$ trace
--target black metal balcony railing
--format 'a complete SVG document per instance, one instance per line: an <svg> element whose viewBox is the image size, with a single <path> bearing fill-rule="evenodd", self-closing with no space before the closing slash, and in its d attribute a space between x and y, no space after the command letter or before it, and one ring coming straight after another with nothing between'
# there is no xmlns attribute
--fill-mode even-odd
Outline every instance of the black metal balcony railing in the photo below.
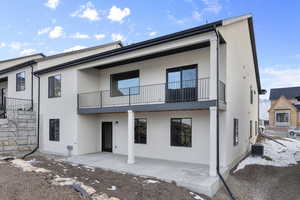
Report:
<svg viewBox="0 0 300 200"><path fill-rule="evenodd" d="M146 85L137 87L125 88L115 90L105 90L92 92L82 93L78 94L78 108L98 108L120 106L143 105L152 104L175 103L197 101L202 101L209 100L209 78L203 78L203 79L174 82L159 84ZM225 84L220 81L220 87L219 94L220 100L225 101Z"/></svg>

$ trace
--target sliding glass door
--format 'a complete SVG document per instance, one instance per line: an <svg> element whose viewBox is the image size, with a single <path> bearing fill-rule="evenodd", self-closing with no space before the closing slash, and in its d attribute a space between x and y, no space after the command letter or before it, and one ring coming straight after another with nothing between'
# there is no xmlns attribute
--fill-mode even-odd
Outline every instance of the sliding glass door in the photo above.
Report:
<svg viewBox="0 0 300 200"><path fill-rule="evenodd" d="M167 69L167 74L166 95L166 103L183 102L196 101L198 96L197 93L197 67L198 66L194 65L192 66L188 66L175 68Z"/></svg>

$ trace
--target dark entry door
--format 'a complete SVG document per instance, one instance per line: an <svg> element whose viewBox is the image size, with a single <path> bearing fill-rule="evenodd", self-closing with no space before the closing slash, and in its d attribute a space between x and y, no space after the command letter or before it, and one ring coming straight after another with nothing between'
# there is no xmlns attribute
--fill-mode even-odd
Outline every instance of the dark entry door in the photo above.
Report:
<svg viewBox="0 0 300 200"><path fill-rule="evenodd" d="M5 88L1 88L0 91L0 110L3 110L5 105L4 103L5 103L6 89Z"/></svg>
<svg viewBox="0 0 300 200"><path fill-rule="evenodd" d="M166 102L168 103L181 102L196 101L198 96L197 91L197 67L198 66L194 65L193 66L189 66L174 68L167 69L167 74L166 95Z"/></svg>
<svg viewBox="0 0 300 200"><path fill-rule="evenodd" d="M107 152L112 152L112 122L102 122L102 151Z"/></svg>

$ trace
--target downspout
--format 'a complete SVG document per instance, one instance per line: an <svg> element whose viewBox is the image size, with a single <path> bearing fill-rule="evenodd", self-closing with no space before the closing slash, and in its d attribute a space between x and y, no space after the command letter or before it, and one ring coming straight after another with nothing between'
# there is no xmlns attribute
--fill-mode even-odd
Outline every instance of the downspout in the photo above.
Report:
<svg viewBox="0 0 300 200"><path fill-rule="evenodd" d="M33 83L34 85L33 80L33 74L34 76L33 71L33 65L31 65L31 107L32 111L34 108L33 109L34 105L33 100Z"/></svg>
<svg viewBox="0 0 300 200"><path fill-rule="evenodd" d="M219 48L220 38L219 33L216 29L216 27L214 27L214 30L217 37L217 76L217 96L216 107L217 111L216 115L216 120L217 136L216 140L217 144L216 146L217 150L217 163L216 167L217 173L221 180L223 184L230 196L232 200L235 200L234 196L222 175L220 172L220 146L220 142L219 125Z"/></svg>
<svg viewBox="0 0 300 200"><path fill-rule="evenodd" d="M34 74L38 79L38 109L37 107L38 111L37 109L38 115L37 130L37 145L35 149L34 149L29 153L23 156L23 160L24 159L28 156L34 153L39 149L40 135L40 78L39 76Z"/></svg>

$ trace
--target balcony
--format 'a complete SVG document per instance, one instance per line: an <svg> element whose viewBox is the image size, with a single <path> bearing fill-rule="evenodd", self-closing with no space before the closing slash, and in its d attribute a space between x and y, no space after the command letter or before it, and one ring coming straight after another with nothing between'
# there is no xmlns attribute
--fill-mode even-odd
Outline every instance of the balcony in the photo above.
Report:
<svg viewBox="0 0 300 200"><path fill-rule="evenodd" d="M78 113L81 114L101 113L118 112L125 112L130 109L138 111L170 110L195 109L208 108L211 106L215 105L215 101L209 99L209 77L196 80L191 80L158 84L145 85L137 87L123 88L115 90L106 90L83 93L78 94ZM220 101L225 103L225 84L221 81L219 81L219 95Z"/></svg>

